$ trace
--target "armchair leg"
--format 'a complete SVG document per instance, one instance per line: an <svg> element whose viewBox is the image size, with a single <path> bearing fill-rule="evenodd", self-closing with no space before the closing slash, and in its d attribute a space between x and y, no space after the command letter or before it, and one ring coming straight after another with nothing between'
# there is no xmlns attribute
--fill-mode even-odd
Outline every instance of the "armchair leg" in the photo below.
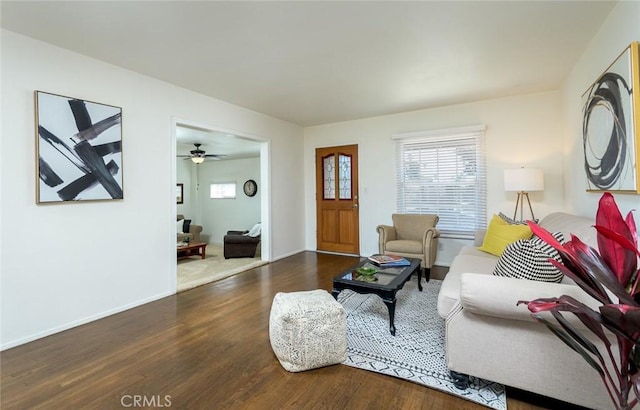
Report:
<svg viewBox="0 0 640 410"><path fill-rule="evenodd" d="M454 371L450 371L450 375L454 384L455 387L461 390L466 390L469 386L469 376L465 374L459 373Z"/></svg>
<svg viewBox="0 0 640 410"><path fill-rule="evenodd" d="M431 269L429 268L421 268L423 269L423 273L426 282L429 282L430 278Z"/></svg>

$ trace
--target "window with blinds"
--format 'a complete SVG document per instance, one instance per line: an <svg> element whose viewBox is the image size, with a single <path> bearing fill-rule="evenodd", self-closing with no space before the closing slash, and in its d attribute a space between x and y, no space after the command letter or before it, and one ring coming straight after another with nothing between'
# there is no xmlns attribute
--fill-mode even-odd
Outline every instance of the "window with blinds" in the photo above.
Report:
<svg viewBox="0 0 640 410"><path fill-rule="evenodd" d="M236 185L235 181L230 183L210 183L210 199L236 199Z"/></svg>
<svg viewBox="0 0 640 410"><path fill-rule="evenodd" d="M486 227L486 178L484 144L484 126L446 130L394 135L397 140L397 212L402 213L412 213L416 214L433 213L439 216L437 227L442 237L457 238L473 238L475 231Z"/></svg>

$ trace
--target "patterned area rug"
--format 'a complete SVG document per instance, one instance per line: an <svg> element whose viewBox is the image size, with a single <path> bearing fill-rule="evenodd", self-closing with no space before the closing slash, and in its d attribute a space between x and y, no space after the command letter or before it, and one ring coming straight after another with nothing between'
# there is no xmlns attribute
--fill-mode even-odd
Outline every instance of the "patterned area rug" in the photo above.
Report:
<svg viewBox="0 0 640 410"><path fill-rule="evenodd" d="M445 342L445 323L437 313L436 304L441 281L431 280L424 288L423 292L418 292L416 279L412 278L397 294L397 302L395 316L396 336L390 335L388 308L377 295L362 295L346 289L339 294L338 300L344 307L347 313L347 359L343 364L400 378L430 387L499 410L506 409L506 393L503 385L472 377L469 388L465 390L459 390L453 384L446 365Z"/></svg>

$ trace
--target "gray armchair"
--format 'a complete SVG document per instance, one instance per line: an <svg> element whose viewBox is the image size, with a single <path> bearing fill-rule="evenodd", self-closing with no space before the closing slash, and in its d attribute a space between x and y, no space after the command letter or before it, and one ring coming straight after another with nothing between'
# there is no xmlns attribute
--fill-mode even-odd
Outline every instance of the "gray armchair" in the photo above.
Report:
<svg viewBox="0 0 640 410"><path fill-rule="evenodd" d="M427 281L430 276L430 270L435 261L437 252L439 232L435 227L439 219L438 215L430 214L392 214L393 226L385 225L378 225L376 229L379 236L379 254L392 254L412 258L417 258L421 260L421 266L424 271Z"/></svg>

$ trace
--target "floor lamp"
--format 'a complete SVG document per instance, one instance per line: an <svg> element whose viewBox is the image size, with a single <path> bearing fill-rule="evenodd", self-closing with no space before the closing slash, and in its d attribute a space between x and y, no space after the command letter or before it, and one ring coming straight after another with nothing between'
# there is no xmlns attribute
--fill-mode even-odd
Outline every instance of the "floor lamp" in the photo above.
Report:
<svg viewBox="0 0 640 410"><path fill-rule="evenodd" d="M519 206L520 212L520 220L523 220L523 205L526 198L531 214L532 219L535 219L528 193L534 191L542 191L544 187L543 171L541 169L531 168L520 168L518 169L509 169L504 171L504 179L505 191L513 191L517 192L517 199L513 219L516 219L517 212Z"/></svg>

